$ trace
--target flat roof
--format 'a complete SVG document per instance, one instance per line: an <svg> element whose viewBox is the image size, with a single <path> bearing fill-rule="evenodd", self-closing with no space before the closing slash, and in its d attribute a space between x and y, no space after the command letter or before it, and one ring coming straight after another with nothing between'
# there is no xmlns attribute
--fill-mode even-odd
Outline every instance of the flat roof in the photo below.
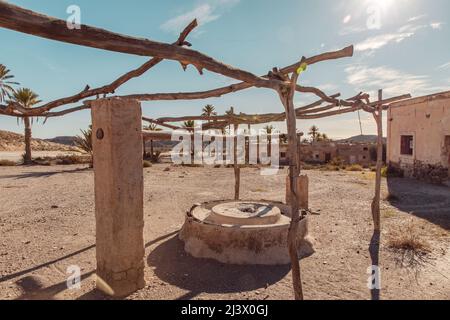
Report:
<svg viewBox="0 0 450 320"><path fill-rule="evenodd" d="M408 106L413 104L417 104L427 102L444 99L449 99L450 97L450 91L446 91L438 93L437 93L425 96L417 97L392 103L388 106L391 108L401 107L404 106Z"/></svg>

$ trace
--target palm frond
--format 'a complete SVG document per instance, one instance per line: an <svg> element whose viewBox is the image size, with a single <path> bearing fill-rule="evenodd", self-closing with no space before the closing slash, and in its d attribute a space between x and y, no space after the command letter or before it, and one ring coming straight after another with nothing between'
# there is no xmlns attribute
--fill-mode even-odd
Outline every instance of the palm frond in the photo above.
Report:
<svg viewBox="0 0 450 320"><path fill-rule="evenodd" d="M74 141L75 145L82 150L90 154L92 154L93 150L92 141L92 126L88 126L90 127L86 130L81 130L81 136L77 136Z"/></svg>

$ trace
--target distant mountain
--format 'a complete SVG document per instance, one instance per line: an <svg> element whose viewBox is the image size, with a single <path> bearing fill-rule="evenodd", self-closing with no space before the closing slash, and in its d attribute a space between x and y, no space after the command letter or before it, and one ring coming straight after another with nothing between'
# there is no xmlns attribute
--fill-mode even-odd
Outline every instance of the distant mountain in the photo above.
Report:
<svg viewBox="0 0 450 320"><path fill-rule="evenodd" d="M76 137L72 136L61 136L50 139L46 139L45 141L47 141L64 145L71 146L76 146L75 141Z"/></svg>
<svg viewBox="0 0 450 320"><path fill-rule="evenodd" d="M24 150L24 137L23 135L7 131L0 130L0 151L20 151ZM76 151L79 150L75 147L40 139L32 139L31 144L32 150L37 151Z"/></svg>
<svg viewBox="0 0 450 320"><path fill-rule="evenodd" d="M363 143L376 143L377 141L377 135L360 135L352 137L345 139L335 141L337 142L344 142ZM386 138L383 138L384 143L388 142Z"/></svg>

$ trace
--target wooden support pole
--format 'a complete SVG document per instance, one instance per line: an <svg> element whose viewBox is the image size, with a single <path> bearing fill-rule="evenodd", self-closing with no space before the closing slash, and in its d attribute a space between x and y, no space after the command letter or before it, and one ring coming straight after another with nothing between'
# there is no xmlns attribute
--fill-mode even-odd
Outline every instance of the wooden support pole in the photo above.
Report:
<svg viewBox="0 0 450 320"><path fill-rule="evenodd" d="M289 204L291 208L291 222L288 234L288 248L291 260L292 278L295 300L304 300L300 266L297 248L297 235L299 224L302 218L299 211L298 198L299 191L298 188L298 179L300 174L297 127L297 119L293 99L294 101L295 87L298 80L299 74L295 71L290 79L291 83L290 88L280 88L278 92L286 113L288 142L289 144L289 179L291 188L290 189Z"/></svg>
<svg viewBox="0 0 450 320"><path fill-rule="evenodd" d="M25 140L25 144L24 163L25 165L29 165L32 164L32 158L31 141L32 135L31 122L29 117L24 117L23 122L24 120L25 132L24 138Z"/></svg>
<svg viewBox="0 0 450 320"><path fill-rule="evenodd" d="M238 130L239 126L238 124L234 124L234 151L233 149L234 157L234 164L235 184L235 199L237 202L240 198L240 166L238 163Z"/></svg>
<svg viewBox="0 0 450 320"><path fill-rule="evenodd" d="M144 247L143 230L144 226L143 209L143 184L142 155L143 151L140 102L114 98L97 100L93 102L92 112L95 185L96 240L97 272L97 288L109 295L116 297L124 297L144 287Z"/></svg>
<svg viewBox="0 0 450 320"><path fill-rule="evenodd" d="M381 229L380 205L381 195L382 165L383 167L383 126L382 122L383 118L383 108L381 104L376 107L377 110L373 113L377 126L377 157L376 176L375 195L372 204L372 213L375 231L380 231ZM382 101L382 90L379 90L379 101Z"/></svg>
<svg viewBox="0 0 450 320"><path fill-rule="evenodd" d="M310 209L309 208L309 179L307 175L300 175L297 180L298 187L297 185L298 195L297 200L299 209L306 210ZM290 199L291 195L291 192L290 177L287 177L286 190L286 202L288 205L291 201Z"/></svg>

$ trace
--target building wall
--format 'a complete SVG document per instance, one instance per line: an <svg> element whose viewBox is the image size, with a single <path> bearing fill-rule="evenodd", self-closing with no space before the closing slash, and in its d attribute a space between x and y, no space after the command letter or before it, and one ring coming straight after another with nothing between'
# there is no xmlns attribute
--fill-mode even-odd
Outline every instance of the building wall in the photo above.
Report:
<svg viewBox="0 0 450 320"><path fill-rule="evenodd" d="M363 143L346 143L324 142L316 142L314 143L302 143L300 150L300 157L301 161L309 163L318 163L323 164L329 162L334 159L339 158L346 164L351 164L370 165L372 162L370 154L370 147L375 144ZM280 145L281 161L284 163L288 163L288 145Z"/></svg>
<svg viewBox="0 0 450 320"><path fill-rule="evenodd" d="M416 176L420 166L449 167L449 146L446 146L446 137L450 137L450 91L444 93L407 100L391 105L388 114L388 162L392 165L401 167L405 172L407 176ZM408 135L413 136L413 155L404 155L401 151L401 135Z"/></svg>

